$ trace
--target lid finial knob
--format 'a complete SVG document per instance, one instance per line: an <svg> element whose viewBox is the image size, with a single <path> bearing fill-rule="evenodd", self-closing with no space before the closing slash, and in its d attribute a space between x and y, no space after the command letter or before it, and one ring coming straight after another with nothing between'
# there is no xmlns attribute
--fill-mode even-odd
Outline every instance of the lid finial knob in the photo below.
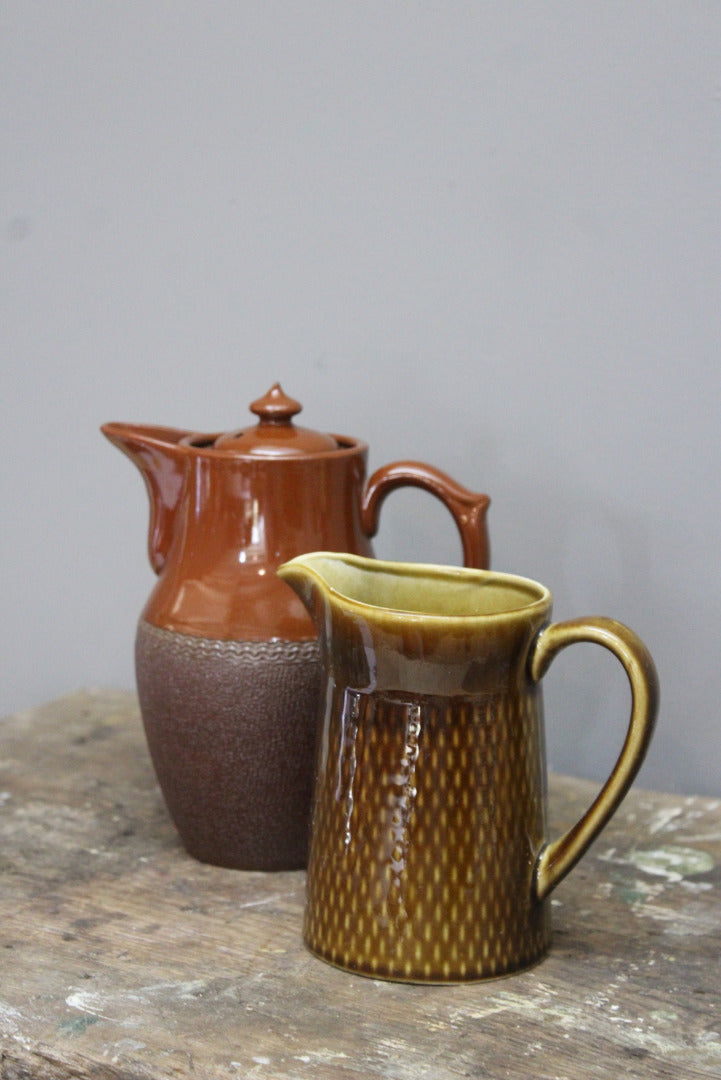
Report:
<svg viewBox="0 0 721 1080"><path fill-rule="evenodd" d="M253 402L250 406L251 411L260 418L261 423L292 423L292 417L301 412L303 406L297 401L287 396L283 391L279 382L276 382L264 396Z"/></svg>

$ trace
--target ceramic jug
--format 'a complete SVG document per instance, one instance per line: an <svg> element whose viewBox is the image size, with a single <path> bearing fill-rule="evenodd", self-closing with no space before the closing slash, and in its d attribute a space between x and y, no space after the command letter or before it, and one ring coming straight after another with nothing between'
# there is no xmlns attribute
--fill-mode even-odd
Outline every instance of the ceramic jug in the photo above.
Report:
<svg viewBox="0 0 721 1080"><path fill-rule="evenodd" d="M319 645L313 623L294 591L275 575L278 564L317 547L369 555L385 495L400 485L418 485L444 501L459 528L466 564L481 567L488 561L487 496L466 490L437 469L418 462L399 462L380 469L366 482L367 445L358 439L307 430L292 421L302 407L277 385L250 406L258 423L224 434L202 434L165 427L111 423L102 426L102 432L134 462L144 477L150 501L149 558L158 578L138 622L135 647L136 673L141 712L152 760L171 816L188 852L202 861L228 867L261 870L300 868L306 864L316 706L320 687Z"/></svg>
<svg viewBox="0 0 721 1080"><path fill-rule="evenodd" d="M535 963L545 955L550 943L550 894L588 848L618 806L643 760L656 719L658 688L654 665L644 645L630 629L611 619L594 617L552 623L550 591L527 578L481 571L380 562L347 555L316 553L298 557L277 571L301 595L319 628L326 690L321 703L304 928L305 943L318 956L342 968L378 978L425 982L450 982L506 975ZM595 642L612 651L622 663L632 687L632 708L627 738L609 778L586 814L564 836L549 838L546 825L546 771L540 682L555 654L573 642Z"/></svg>

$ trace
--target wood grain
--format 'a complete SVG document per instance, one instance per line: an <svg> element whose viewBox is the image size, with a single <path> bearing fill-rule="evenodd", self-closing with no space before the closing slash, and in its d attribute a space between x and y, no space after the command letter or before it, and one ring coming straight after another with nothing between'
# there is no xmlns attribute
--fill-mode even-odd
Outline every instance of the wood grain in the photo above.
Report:
<svg viewBox="0 0 721 1080"><path fill-rule="evenodd" d="M598 1080L617 1077L686 1080L721 1077L721 800L632 791L612 823L553 897L554 944L550 956L531 971L499 981L429 988L380 982L339 972L309 955L299 939L304 901L304 873L251 874L202 865L186 855L167 816L149 761L134 695L89 690L0 721L0 1077L4 1079L143 1080L147 1078L335 1080L341 1078L534 1078L538 1080ZM550 814L554 834L578 817L597 789L587 782L551 777Z"/></svg>

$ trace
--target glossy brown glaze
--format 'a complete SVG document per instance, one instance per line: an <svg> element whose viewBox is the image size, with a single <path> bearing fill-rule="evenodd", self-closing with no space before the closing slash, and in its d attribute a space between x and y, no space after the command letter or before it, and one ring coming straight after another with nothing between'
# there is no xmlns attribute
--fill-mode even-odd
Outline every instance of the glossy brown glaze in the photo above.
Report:
<svg viewBox="0 0 721 1080"><path fill-rule="evenodd" d="M276 567L300 553L321 548L370 556L382 501L401 483L422 487L446 503L457 525L468 565L488 564L487 496L469 491L432 466L412 461L379 468L366 484L367 445L359 439L302 429L293 420L302 407L276 384L250 406L257 423L223 433L203 433L156 426L108 423L101 430L140 469L151 502L147 552L158 577L141 615L136 642L136 673L144 720L158 777L171 813L188 850L202 860L246 868L303 866L307 845L307 801L312 777L312 751L320 672L315 627L298 597L276 574ZM297 657L300 645L303 660L286 665L283 656ZM260 797L270 785L274 798Z"/></svg>
<svg viewBox="0 0 721 1080"><path fill-rule="evenodd" d="M445 502L458 527L467 566L488 566L489 548L486 520L489 497L466 489L432 466L417 462L397 462L377 470L366 484L367 443L347 436L325 435L298 428L291 419L301 406L285 396L277 385L252 406L260 418L257 426L223 434L201 434L164 427L107 423L102 432L133 461L144 477L150 500L149 559L159 578L144 609L143 618L151 624L182 633L227 640L312 639L316 633L299 599L274 573L277 566L301 553L319 549L372 555L371 537L376 534L381 505L389 493L402 485L421 487Z"/></svg>
<svg viewBox="0 0 721 1080"><path fill-rule="evenodd" d="M655 724L658 684L649 652L632 632L612 620L596 618L549 625L552 597L542 585L521 578L461 569L411 566L317 552L294 560L278 573L297 590L318 625L326 689L318 737L304 936L310 950L327 961L361 974L406 981L449 982L501 976L531 965L544 957L550 942L549 893L578 860L618 806L640 766ZM619 657L631 682L633 704L627 740L612 773L592 807L567 834L549 843L546 827L546 773L540 679L558 650L575 641L596 641Z"/></svg>

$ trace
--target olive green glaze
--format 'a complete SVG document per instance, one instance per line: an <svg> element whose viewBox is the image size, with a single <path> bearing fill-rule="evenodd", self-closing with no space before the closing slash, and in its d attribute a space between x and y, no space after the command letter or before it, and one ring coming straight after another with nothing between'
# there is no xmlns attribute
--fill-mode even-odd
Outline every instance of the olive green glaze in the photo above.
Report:
<svg viewBox="0 0 721 1080"><path fill-rule="evenodd" d="M550 944L549 893L578 860L618 806L638 770L651 737L657 709L657 679L650 655L634 633L614 620L595 618L549 624L552 600L546 587L519 577L472 570L379 562L353 556L316 553L295 558L277 573L297 591L318 626L326 691L320 714L304 934L309 949L331 963L362 974L407 981L449 982L503 975L531 965L544 956ZM546 772L540 679L558 651L576 641L596 641L618 656L630 680L633 700L627 740L610 777L586 815L562 837L549 841L546 826Z"/></svg>

